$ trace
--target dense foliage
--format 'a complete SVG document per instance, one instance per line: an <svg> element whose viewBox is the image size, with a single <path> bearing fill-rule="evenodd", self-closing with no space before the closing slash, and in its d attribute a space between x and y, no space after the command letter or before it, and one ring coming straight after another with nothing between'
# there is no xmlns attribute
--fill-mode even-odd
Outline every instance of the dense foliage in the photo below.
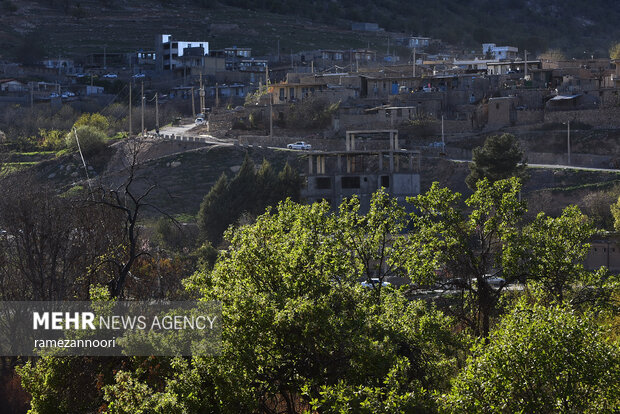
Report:
<svg viewBox="0 0 620 414"><path fill-rule="evenodd" d="M523 152L520 147L515 136L508 134L489 136L482 147L478 147L473 150L472 157L472 162L469 166L470 170L470 174L466 177L466 182L470 188L474 189L479 180L485 178L492 182L503 179L515 176L522 179L526 177L526 166Z"/></svg>
<svg viewBox="0 0 620 414"><path fill-rule="evenodd" d="M228 249L220 251L215 266L202 261L198 271L184 282L190 294L205 300L218 300L222 305L223 328L221 354L208 357L183 358L71 359L45 358L19 369L25 389L32 394L33 413L69 413L77 407L113 413L261 412L266 413L298 413L312 411L327 413L510 412L611 412L618 404L618 341L606 328L617 316L617 307L601 307L600 301L574 300L580 293L604 290L617 299L616 281L602 272L586 272L581 265L592 230L586 218L572 206L557 218L539 215L532 223L522 223L525 207L518 199L519 183L515 178L494 183L482 180L462 211L459 195L435 185L426 193L412 199L416 213L408 214L403 206L382 191L375 194L365 215L357 198L344 201L336 212L325 203L303 205L287 200L254 220L227 229ZM395 275L409 276L416 285L461 281L441 299L412 300L407 289L384 286L382 282ZM508 283L525 282L522 289L509 290L490 285L489 272L504 277ZM88 398L76 402L77 390Z"/></svg>
<svg viewBox="0 0 620 414"><path fill-rule="evenodd" d="M296 201L300 199L301 179L296 171L287 163L278 175L268 161L264 160L257 172L252 161L247 154L234 179L230 180L223 173L203 200L198 213L197 220L203 239L214 245L219 243L225 230L232 224L236 223L244 214L251 217L263 212L267 206L274 205L288 197Z"/></svg>

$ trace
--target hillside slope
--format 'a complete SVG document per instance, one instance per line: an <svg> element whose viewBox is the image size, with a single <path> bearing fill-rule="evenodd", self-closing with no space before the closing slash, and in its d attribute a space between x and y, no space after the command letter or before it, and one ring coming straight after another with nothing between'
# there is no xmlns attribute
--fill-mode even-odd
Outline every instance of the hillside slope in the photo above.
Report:
<svg viewBox="0 0 620 414"><path fill-rule="evenodd" d="M514 45L535 53L551 48L562 48L570 57L605 56L611 43L620 40L620 3L613 0L546 0L473 0L466 2L455 0L312 0L222 0L218 2L203 0L0 0L0 49L3 56L75 55L103 50L104 45L111 52L152 48L154 35L160 33L173 33L179 37L209 40L214 48L238 45L253 47L258 54L277 53L277 45L280 40L280 53L324 47L372 47L385 51L387 37L384 33L372 34L353 33L349 30L351 21L374 21L387 30L434 37L449 43L476 50L483 41ZM239 29L213 30L211 24L237 24Z"/></svg>

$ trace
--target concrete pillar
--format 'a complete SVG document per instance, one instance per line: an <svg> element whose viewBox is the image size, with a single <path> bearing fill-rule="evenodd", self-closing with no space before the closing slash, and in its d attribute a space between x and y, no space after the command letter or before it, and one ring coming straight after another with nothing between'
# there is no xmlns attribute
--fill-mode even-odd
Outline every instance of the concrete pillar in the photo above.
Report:
<svg viewBox="0 0 620 414"><path fill-rule="evenodd" d="M395 171L398 172L399 172L400 162L400 156L399 152L396 152L395 158Z"/></svg>
<svg viewBox="0 0 620 414"><path fill-rule="evenodd" d="M327 157L323 156L321 158L321 164L322 174L325 174L326 172L326 158Z"/></svg>
<svg viewBox="0 0 620 414"><path fill-rule="evenodd" d="M350 138L350 134L347 132L345 136L345 150L348 151L350 150L350 141L349 143Z"/></svg>
<svg viewBox="0 0 620 414"><path fill-rule="evenodd" d="M413 154L410 153L408 158L409 170L411 173L413 170Z"/></svg>
<svg viewBox="0 0 620 414"><path fill-rule="evenodd" d="M340 173L341 171L341 155L337 155L337 169L336 173Z"/></svg>
<svg viewBox="0 0 620 414"><path fill-rule="evenodd" d="M394 132L394 142L395 150L399 150L400 149L399 146L398 131Z"/></svg>
<svg viewBox="0 0 620 414"><path fill-rule="evenodd" d="M394 153L395 152L391 151L389 153L389 163L390 173L393 173L394 171Z"/></svg>
<svg viewBox="0 0 620 414"><path fill-rule="evenodd" d="M379 152L378 157L379 155L378 162L378 166L379 172L382 172L383 170L383 153L381 152Z"/></svg>
<svg viewBox="0 0 620 414"><path fill-rule="evenodd" d="M308 165L308 174L311 175L313 174L313 157L314 156L310 155L308 157L309 164Z"/></svg>
<svg viewBox="0 0 620 414"><path fill-rule="evenodd" d="M347 155L346 158L346 172L349 173L351 172L351 160L350 156Z"/></svg>
<svg viewBox="0 0 620 414"><path fill-rule="evenodd" d="M390 150L394 150L395 149L394 144L393 133L394 132L390 131L389 136Z"/></svg>

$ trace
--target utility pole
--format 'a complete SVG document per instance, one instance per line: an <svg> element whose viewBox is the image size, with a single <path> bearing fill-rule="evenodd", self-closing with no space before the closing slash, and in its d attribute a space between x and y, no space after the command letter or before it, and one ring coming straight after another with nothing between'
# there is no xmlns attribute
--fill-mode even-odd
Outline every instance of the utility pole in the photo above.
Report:
<svg viewBox="0 0 620 414"><path fill-rule="evenodd" d="M129 131L128 136L131 137L132 133L132 83L130 80L129 87Z"/></svg>
<svg viewBox="0 0 620 414"><path fill-rule="evenodd" d="M571 165L571 157L570 138L570 119L567 123L567 153L568 165Z"/></svg>
<svg viewBox="0 0 620 414"><path fill-rule="evenodd" d="M169 68L172 73L173 67L173 61L172 56L173 58L173 54L172 47L173 49L172 35L170 35L168 41L169 39Z"/></svg>
<svg viewBox="0 0 620 414"><path fill-rule="evenodd" d="M412 75L415 79L416 73L416 48L413 48L413 53L412 70Z"/></svg>
<svg viewBox="0 0 620 414"><path fill-rule="evenodd" d="M266 91L269 96L269 137L272 138L273 136L273 97L271 93L269 91L269 77L268 66L266 66L265 77L266 77L266 81L265 85L266 87Z"/></svg>
<svg viewBox="0 0 620 414"><path fill-rule="evenodd" d="M107 60L106 49L107 45L104 45L103 48L104 48L103 63L103 68L106 69L107 69Z"/></svg>
<svg viewBox="0 0 620 414"><path fill-rule="evenodd" d="M269 137L272 138L273 136L273 97L270 93L269 95L270 106L269 123Z"/></svg>
<svg viewBox="0 0 620 414"><path fill-rule="evenodd" d="M528 77L527 76L527 50L524 50L524 59L525 57L524 64L524 78Z"/></svg>
<svg viewBox="0 0 620 414"><path fill-rule="evenodd" d="M31 111L33 111L34 103L34 86L35 85L31 84L30 89L30 105Z"/></svg>
<svg viewBox="0 0 620 414"><path fill-rule="evenodd" d="M205 109L205 92L203 84L202 76L202 72L200 75L200 110L204 117Z"/></svg>
<svg viewBox="0 0 620 414"><path fill-rule="evenodd" d="M218 107L219 107L219 85L217 82L215 85L215 106Z"/></svg>
<svg viewBox="0 0 620 414"><path fill-rule="evenodd" d="M157 91L155 95L156 113L156 132L159 136L159 119L158 100L158 93Z"/></svg>
<svg viewBox="0 0 620 414"><path fill-rule="evenodd" d="M193 118L196 118L195 105L194 87L191 88L192 102L192 112Z"/></svg>
<svg viewBox="0 0 620 414"><path fill-rule="evenodd" d="M145 130L144 123L144 112L145 106L144 89L144 85L142 80L141 85L141 97L142 95L141 104L141 135L143 135Z"/></svg>
<svg viewBox="0 0 620 414"><path fill-rule="evenodd" d="M441 125L442 143L442 152L445 153L445 144L444 127L444 117L442 114L441 119Z"/></svg>

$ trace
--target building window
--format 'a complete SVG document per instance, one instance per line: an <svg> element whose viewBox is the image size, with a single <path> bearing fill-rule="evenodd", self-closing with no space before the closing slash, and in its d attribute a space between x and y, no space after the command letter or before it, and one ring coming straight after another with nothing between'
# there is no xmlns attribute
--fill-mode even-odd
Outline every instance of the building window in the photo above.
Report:
<svg viewBox="0 0 620 414"><path fill-rule="evenodd" d="M358 176L353 176L351 177L342 177L341 181L341 185L343 189L359 189L360 187L360 177Z"/></svg>
<svg viewBox="0 0 620 414"><path fill-rule="evenodd" d="M279 98L281 101L285 100L285 90L284 88L280 88L279 93Z"/></svg>
<svg viewBox="0 0 620 414"><path fill-rule="evenodd" d="M385 188L389 188L389 176L387 175L383 175L385 176L381 176L381 186Z"/></svg>
<svg viewBox="0 0 620 414"><path fill-rule="evenodd" d="M295 97L294 88L292 87L290 88L289 89L289 96L292 101Z"/></svg>
<svg viewBox="0 0 620 414"><path fill-rule="evenodd" d="M331 178L329 177L317 177L316 180L316 188L319 189L331 189Z"/></svg>

